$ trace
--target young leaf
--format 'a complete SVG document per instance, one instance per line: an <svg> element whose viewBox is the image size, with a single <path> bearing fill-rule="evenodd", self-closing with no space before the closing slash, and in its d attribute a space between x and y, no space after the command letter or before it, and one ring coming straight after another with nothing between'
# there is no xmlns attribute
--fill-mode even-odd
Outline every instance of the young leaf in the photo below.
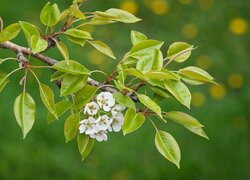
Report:
<svg viewBox="0 0 250 180"><path fill-rule="evenodd" d="M76 38L72 36L67 36L66 35L67 39L76 44L78 44L82 46L84 46L86 43L86 39Z"/></svg>
<svg viewBox="0 0 250 180"><path fill-rule="evenodd" d="M164 83L165 88L182 104L186 106L186 107L190 109L191 98L191 94L188 88L181 82L180 81L166 80Z"/></svg>
<svg viewBox="0 0 250 180"><path fill-rule="evenodd" d="M178 72L183 75L194 80L204 82L215 84L216 84L218 83L214 82L214 78L209 74L205 71L204 70L197 67L191 66L187 67L183 69L180 69Z"/></svg>
<svg viewBox="0 0 250 180"><path fill-rule="evenodd" d="M40 96L41 96L42 101L48 110L50 112L54 115L56 119L58 118L56 110L54 98L54 94L52 90L47 86L41 83L39 83Z"/></svg>
<svg viewBox="0 0 250 180"><path fill-rule="evenodd" d="M74 107L76 108L80 108L84 106L91 101L91 100L95 94L98 88L93 86L87 85L75 94L75 98Z"/></svg>
<svg viewBox="0 0 250 180"><path fill-rule="evenodd" d="M21 29L21 27L19 23L16 23L12 24L7 27L2 31L0 31L0 43L1 43L14 39L19 33Z"/></svg>
<svg viewBox="0 0 250 180"><path fill-rule="evenodd" d="M17 121L22 130L23 134L23 138L25 138L29 131L31 130L35 120L35 109L36 109L34 100L32 98L27 92L20 94L16 99L14 103L14 113Z"/></svg>
<svg viewBox="0 0 250 180"><path fill-rule="evenodd" d="M79 114L73 114L69 116L66 121L64 127L64 133L66 141L67 142L68 142L75 138L76 134L77 136L79 126L80 118Z"/></svg>
<svg viewBox="0 0 250 180"><path fill-rule="evenodd" d="M119 9L112 8L110 9L109 9L106 11L105 12L113 16L115 16L115 18L110 18L110 20L113 20L125 23L135 23L139 21L140 21L142 20L136 17L132 14L126 11Z"/></svg>
<svg viewBox="0 0 250 180"><path fill-rule="evenodd" d="M143 124L145 120L145 119L144 115L140 113L136 113L135 109L133 108L131 108L127 110L125 115L124 122L122 129L123 129L123 134L125 135L130 133L140 128Z"/></svg>
<svg viewBox="0 0 250 180"><path fill-rule="evenodd" d="M127 75L124 71L126 68L127 70L127 65L125 64L120 64L117 66L118 74L117 79L124 84L126 79Z"/></svg>
<svg viewBox="0 0 250 180"><path fill-rule="evenodd" d="M80 154L82 158L82 160L86 160L85 159L89 154L93 147L95 140L95 139L90 138L88 135L84 134L79 134L77 139L78 143L78 147Z"/></svg>
<svg viewBox="0 0 250 180"><path fill-rule="evenodd" d="M173 57L173 60L180 63L180 62L184 62L185 61L191 56L191 52L193 48L193 46L187 43L183 42L176 42L171 45L170 46L167 53L167 57L168 59L172 59Z"/></svg>
<svg viewBox="0 0 250 180"><path fill-rule="evenodd" d="M66 74L68 75L65 75L62 81L60 92L60 96L66 96L77 92L83 88L87 83L88 76L86 75L80 75L74 76L76 75L72 75Z"/></svg>
<svg viewBox="0 0 250 180"><path fill-rule="evenodd" d="M141 42L145 40L147 40L147 39L146 35L143 34L137 31L131 31L131 39L133 46L134 46Z"/></svg>
<svg viewBox="0 0 250 180"><path fill-rule="evenodd" d="M23 31L25 35L27 41L30 48L32 48L31 43L31 37L35 35L39 37L40 37L40 34L36 27L34 25L27 22L19 21L19 25L20 24Z"/></svg>
<svg viewBox="0 0 250 180"><path fill-rule="evenodd" d="M174 80L178 80L178 78L175 74L170 71L167 70L163 71L152 70L148 72L145 75L146 78L151 79L166 80L170 80L168 79Z"/></svg>
<svg viewBox="0 0 250 180"><path fill-rule="evenodd" d="M89 71L81 64L73 60L68 60L70 61L63 60L65 61L61 61L52 66L52 68L58 71L66 73L73 75L80 75L89 74Z"/></svg>
<svg viewBox="0 0 250 180"><path fill-rule="evenodd" d="M196 119L189 115L182 112L174 111L170 111L172 112L167 112L166 116L165 117L177 123L182 125L192 132L203 137L207 139L209 139L205 132L203 130L203 125Z"/></svg>
<svg viewBox="0 0 250 180"><path fill-rule="evenodd" d="M161 96L163 98L168 98L172 97L170 93L166 90L156 86L151 86L152 91L159 96Z"/></svg>
<svg viewBox="0 0 250 180"><path fill-rule="evenodd" d="M61 116L66 112L72 107L72 103L68 101L64 100L61 101L57 103L56 102L55 108L56 106L56 111L59 118ZM47 116L47 123L50 124L55 121L56 121L56 119L54 115L49 112Z"/></svg>
<svg viewBox="0 0 250 180"><path fill-rule="evenodd" d="M65 60L69 60L69 53L67 48L65 44L59 41L56 41L56 44L58 49L64 58Z"/></svg>
<svg viewBox="0 0 250 180"><path fill-rule="evenodd" d="M123 93L117 92L115 93L113 93L113 98L114 96L115 101L122 105L123 105L129 108L135 109L135 104L132 99L127 96L122 94Z"/></svg>
<svg viewBox="0 0 250 180"><path fill-rule="evenodd" d="M49 1L43 8L40 14L40 19L43 24L49 26L53 26L57 24L59 20L60 16L60 11L58 5L56 3L52 5L51 5Z"/></svg>
<svg viewBox="0 0 250 180"><path fill-rule="evenodd" d="M59 79L62 79L66 74L62 72L58 71L57 71L53 73L51 77L51 81L50 79L51 82Z"/></svg>
<svg viewBox="0 0 250 180"><path fill-rule="evenodd" d="M48 46L48 42L40 37L36 35L32 35L31 38L31 47L32 51L34 54L37 53L44 51Z"/></svg>
<svg viewBox="0 0 250 180"><path fill-rule="evenodd" d="M171 134L168 133L163 131L157 131L155 137L155 144L158 151L168 160L173 163L179 168L180 168L180 163L181 155L179 147L176 141Z"/></svg>
<svg viewBox="0 0 250 180"><path fill-rule="evenodd" d="M206 83L198 80L196 80L192 79L184 75L180 74L181 79L185 82L190 85L201 85Z"/></svg>
<svg viewBox="0 0 250 180"><path fill-rule="evenodd" d="M104 43L100 41L88 41L93 47L102 53L114 59L116 59L116 58L113 53L111 49Z"/></svg>
<svg viewBox="0 0 250 180"><path fill-rule="evenodd" d="M130 69L125 69L124 72L125 72L129 75L131 75L137 77L142 80L146 80L145 76L140 70L132 68L128 68Z"/></svg>
<svg viewBox="0 0 250 180"><path fill-rule="evenodd" d="M92 38L90 33L89 32L77 29L70 29L66 31L63 33L74 38L83 39L87 39L91 40Z"/></svg>
<svg viewBox="0 0 250 180"><path fill-rule="evenodd" d="M80 11L78 6L77 1L73 1L73 3L70 7L69 10L71 14L70 15L76 18L84 20L86 19L86 17L83 12Z"/></svg>
<svg viewBox="0 0 250 180"><path fill-rule="evenodd" d="M110 18L113 19L118 17L115 15L110 14L105 12L97 11L96 11L93 13L99 17L104 18Z"/></svg>
<svg viewBox="0 0 250 180"><path fill-rule="evenodd" d="M7 78L9 77L5 74L0 74L0 93L2 91L8 82L9 82Z"/></svg>
<svg viewBox="0 0 250 180"><path fill-rule="evenodd" d="M162 118L161 110L160 106L147 96L143 94L137 94L138 97L141 103L143 104L148 108L154 112L160 117Z"/></svg>

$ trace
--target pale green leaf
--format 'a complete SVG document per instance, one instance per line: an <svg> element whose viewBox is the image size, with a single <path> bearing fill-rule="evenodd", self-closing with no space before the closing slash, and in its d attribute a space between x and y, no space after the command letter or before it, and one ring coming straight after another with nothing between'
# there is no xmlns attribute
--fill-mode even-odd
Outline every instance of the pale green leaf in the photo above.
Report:
<svg viewBox="0 0 250 180"><path fill-rule="evenodd" d="M131 98L125 95L124 95L120 92L115 92L117 93L113 93L113 96L116 102L120 104L125 106L126 107L135 109L135 104Z"/></svg>
<svg viewBox="0 0 250 180"><path fill-rule="evenodd" d="M31 38L31 47L32 51L34 54L37 53L44 51L48 46L48 42L40 37L36 35L32 35Z"/></svg>
<svg viewBox="0 0 250 180"><path fill-rule="evenodd" d="M51 82L56 80L61 79L65 76L65 73L58 71L57 71L53 73L51 77L51 81L50 79Z"/></svg>
<svg viewBox="0 0 250 180"><path fill-rule="evenodd" d="M80 115L78 114L73 114L69 116L66 120L64 127L64 134L66 141L67 142L72 141L70 140L74 139L78 132L79 125L80 119Z"/></svg>
<svg viewBox="0 0 250 180"><path fill-rule="evenodd" d="M109 46L108 46L104 43L100 41L88 41L93 47L102 53L114 59L116 59L116 58L113 53Z"/></svg>
<svg viewBox="0 0 250 180"><path fill-rule="evenodd" d="M27 137L26 136L32 128L35 121L35 108L36 110L35 102L32 98L28 93L21 93L16 99L14 103L14 113L17 121L22 130L23 134L23 138Z"/></svg>
<svg viewBox="0 0 250 180"><path fill-rule="evenodd" d="M133 46L134 46L141 42L145 40L147 40L147 39L146 35L143 34L137 31L131 31L131 39Z"/></svg>
<svg viewBox="0 0 250 180"><path fill-rule="evenodd" d="M66 35L67 39L76 44L80 44L78 45L84 46L86 42L86 39L76 38L72 36L67 36Z"/></svg>
<svg viewBox="0 0 250 180"><path fill-rule="evenodd" d="M178 80L178 77L172 72L167 70L163 71L151 70L152 71L148 71L145 75L146 78L151 79L166 80L170 80L168 79L174 80Z"/></svg>
<svg viewBox="0 0 250 180"><path fill-rule="evenodd" d="M138 79L146 80L146 77L145 76L140 70L132 68L128 68L130 69L125 69L124 72L125 72L129 75L130 75L140 78Z"/></svg>
<svg viewBox="0 0 250 180"><path fill-rule="evenodd" d="M31 38L32 36L36 36L40 37L40 34L36 27L34 25L27 22L19 21L19 25L20 24L22 29L24 33L28 44L30 48L32 48L31 45Z"/></svg>
<svg viewBox="0 0 250 180"><path fill-rule="evenodd" d="M110 20L113 20L125 23L135 23L141 20L141 19L138 18L132 14L126 11L120 9L110 8L112 9L108 9L108 10L104 12L109 14L116 17L114 18L110 18Z"/></svg>
<svg viewBox="0 0 250 180"><path fill-rule="evenodd" d="M180 149L176 141L172 135L166 132L162 131L157 131L155 137L155 144L158 151L168 160L173 163L179 168L180 168L180 164L181 154Z"/></svg>
<svg viewBox="0 0 250 180"><path fill-rule="evenodd" d="M171 45L170 46L167 53L167 58L170 59L174 60L175 61L181 63L179 62L183 62L185 61L191 56L191 52L193 48L193 46L187 43L183 42L176 42Z"/></svg>
<svg viewBox="0 0 250 180"><path fill-rule="evenodd" d="M89 32L77 29L69 29L63 33L74 38L83 39L87 39L91 40L92 38L90 33Z"/></svg>
<svg viewBox="0 0 250 180"><path fill-rule="evenodd" d="M59 41L56 41L56 44L58 49L64 58L65 60L69 60L69 53L67 48L65 44Z"/></svg>
<svg viewBox="0 0 250 180"><path fill-rule="evenodd" d="M78 143L78 147L80 154L82 158L82 160L85 160L86 158L89 154L92 149L95 142L95 139L90 138L88 135L84 134L79 134L77 139Z"/></svg>
<svg viewBox="0 0 250 180"><path fill-rule="evenodd" d="M0 93L2 91L7 84L9 82L7 78L9 77L5 74L0 74Z"/></svg>
<svg viewBox="0 0 250 180"><path fill-rule="evenodd" d="M70 7L69 10L71 14L70 15L79 19L85 20L86 18L86 17L83 12L80 11L78 6L77 1L73 1L73 3Z"/></svg>
<svg viewBox="0 0 250 180"><path fill-rule="evenodd" d="M78 75L89 74L89 70L88 70L81 64L75 61L71 60L68 61L64 60L65 61L61 61L52 66L52 68L58 71L66 73L73 75Z"/></svg>
<svg viewBox="0 0 250 180"><path fill-rule="evenodd" d="M15 23L13 24L12 24L7 27L0 32L0 43L1 43L14 39L19 33L21 29L21 27L19 23Z"/></svg>
<svg viewBox="0 0 250 180"><path fill-rule="evenodd" d="M57 24L60 18L60 11L58 5L56 3L52 5L51 4L49 1L43 8L40 14L40 19L43 24L49 26L53 26Z"/></svg>

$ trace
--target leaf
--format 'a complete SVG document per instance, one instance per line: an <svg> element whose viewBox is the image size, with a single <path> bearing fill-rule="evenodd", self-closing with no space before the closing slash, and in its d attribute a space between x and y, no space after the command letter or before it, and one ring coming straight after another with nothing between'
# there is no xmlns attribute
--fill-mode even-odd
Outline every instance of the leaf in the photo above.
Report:
<svg viewBox="0 0 250 180"><path fill-rule="evenodd" d="M48 110L50 112L54 115L57 120L58 118L56 110L54 98L54 94L52 90L47 86L41 83L39 83L40 96L41 96L42 101Z"/></svg>
<svg viewBox="0 0 250 180"><path fill-rule="evenodd" d="M80 28L85 25L103 25L115 23L117 21L111 20L112 19L97 16L93 18L88 22L83 24L78 28Z"/></svg>
<svg viewBox="0 0 250 180"><path fill-rule="evenodd" d="M210 83L214 84L218 84L214 81L214 78L209 74L205 71L204 70L197 67L191 66L185 68L184 69L180 69L178 72L183 75L191 79L198 81Z"/></svg>
<svg viewBox="0 0 250 180"><path fill-rule="evenodd" d="M182 125L188 129L190 131L203 137L207 139L209 139L205 132L203 131L203 127L204 127L198 120L189 115L182 112L176 111L170 111L172 112L167 112L165 117L177 123Z"/></svg>
<svg viewBox="0 0 250 180"><path fill-rule="evenodd" d="M93 47L102 53L114 59L116 59L116 58L113 53L111 49L104 43L100 41L88 41Z"/></svg>
<svg viewBox="0 0 250 180"><path fill-rule="evenodd" d="M78 75L89 74L89 70L88 70L81 64L73 60L68 60L70 61L63 60L65 61L61 61L52 66L52 68L58 71L66 73L73 75Z"/></svg>
<svg viewBox="0 0 250 180"><path fill-rule="evenodd" d="M141 42L145 40L147 40L147 39L146 35L143 34L137 31L131 31L131 39L133 46L134 46Z"/></svg>
<svg viewBox="0 0 250 180"><path fill-rule="evenodd" d="M74 107L76 108L80 108L84 106L91 101L91 100L95 94L98 89L98 88L93 86L87 85L75 94L75 98Z"/></svg>
<svg viewBox="0 0 250 180"><path fill-rule="evenodd" d="M87 83L88 76L86 75L77 75L79 76L72 75L66 74L68 75L65 75L62 81L61 86L60 92L60 96L65 96L76 93L77 92L83 88Z"/></svg>
<svg viewBox="0 0 250 180"><path fill-rule="evenodd" d="M139 78L143 80L146 80L145 75L139 70L132 68L128 68L130 69L125 69L124 72L125 72L129 75L131 75Z"/></svg>
<svg viewBox="0 0 250 180"><path fill-rule="evenodd" d="M118 17L115 15L110 14L106 12L96 11L93 13L99 17L104 18L110 18L113 19Z"/></svg>
<svg viewBox="0 0 250 180"><path fill-rule="evenodd" d="M125 64L118 64L117 67L118 73L117 80L118 80L124 84L126 79L127 75L123 70L127 69L127 65Z"/></svg>
<svg viewBox="0 0 250 180"><path fill-rule="evenodd" d="M9 82L7 78L9 77L5 74L0 74L0 93L2 91L7 84Z"/></svg>
<svg viewBox="0 0 250 180"><path fill-rule="evenodd" d="M96 140L91 138L85 134L79 134L77 139L78 143L78 148L82 158L82 160L85 160L87 156L88 156L93 147L95 141Z"/></svg>
<svg viewBox="0 0 250 180"><path fill-rule="evenodd" d="M51 82L56 80L61 79L65 76L65 73L58 71L57 71L53 73L51 77L51 81L50 79Z"/></svg>
<svg viewBox="0 0 250 180"><path fill-rule="evenodd" d="M124 95L120 92L115 92L117 93L113 93L113 98L114 96L115 101L122 105L126 106L126 107L135 109L135 104L131 98L125 95Z"/></svg>
<svg viewBox="0 0 250 180"><path fill-rule="evenodd" d="M134 108L131 108L127 110L125 115L124 122L122 129L123 129L123 134L125 135L135 131L136 130L140 128L143 124L145 120L145 119L144 115L140 113L136 113L136 112Z"/></svg>
<svg viewBox="0 0 250 180"><path fill-rule="evenodd" d="M31 47L32 51L34 54L37 53L44 51L48 46L48 42L40 37L36 35L32 35L31 38Z"/></svg>
<svg viewBox="0 0 250 180"><path fill-rule="evenodd" d="M183 62L185 61L191 56L191 52L193 48L193 46L187 43L183 42L176 42L171 45L170 46L167 53L167 58L169 59L173 59L175 61L181 63L179 62Z"/></svg>
<svg viewBox="0 0 250 180"><path fill-rule="evenodd" d="M2 31L0 33L0 43L1 43L14 39L19 33L21 29L21 27L19 23L16 23L12 24L7 27Z"/></svg>
<svg viewBox="0 0 250 180"><path fill-rule="evenodd" d="M188 77L181 74L180 75L181 79L185 82L190 85L201 85L205 83L205 82L200 81L192 79Z"/></svg>
<svg viewBox="0 0 250 180"><path fill-rule="evenodd" d="M27 22L19 21L19 25L20 24L23 31L25 35L27 41L30 48L32 48L31 43L31 37L35 35L39 37L40 37L40 34L36 27L34 25Z"/></svg>
<svg viewBox="0 0 250 180"><path fill-rule="evenodd" d="M182 104L186 106L186 107L190 109L191 98L191 94L188 88L181 82L180 81L166 80L164 83L165 88Z"/></svg>
<svg viewBox="0 0 250 180"><path fill-rule="evenodd" d="M176 141L171 134L168 133L163 131L157 131L155 137L155 144L158 151L168 160L173 163L179 168L180 168L180 163L181 155L179 147Z"/></svg>
<svg viewBox="0 0 250 180"><path fill-rule="evenodd" d="M84 46L86 42L86 39L76 38L72 36L67 36L66 35L67 39L76 44L80 44L78 45Z"/></svg>
<svg viewBox="0 0 250 180"><path fill-rule="evenodd" d="M61 101L57 103L56 102L55 108L56 106L56 111L59 118L61 116L66 112L72 107L72 103L68 101L64 100ZM49 112L47 116L47 124L51 124L52 122L56 121L56 119L54 115Z"/></svg>
<svg viewBox="0 0 250 180"><path fill-rule="evenodd" d="M79 114L73 114L69 116L66 121L64 127L64 134L66 141L67 142L68 142L75 138L76 134L77 136L79 126L80 118Z"/></svg>
<svg viewBox="0 0 250 180"><path fill-rule="evenodd" d="M56 41L56 43L57 47L61 54L64 58L65 60L69 60L69 53L67 48L65 44L59 41Z"/></svg>
<svg viewBox="0 0 250 180"><path fill-rule="evenodd" d="M168 98L172 97L170 93L166 90L156 86L151 86L152 91L156 94L164 98Z"/></svg>
<svg viewBox="0 0 250 180"><path fill-rule="evenodd" d="M112 9L108 9L108 10L104 12L109 14L116 17L114 18L110 18L110 20L113 20L125 23L135 23L139 21L140 21L142 20L138 18L132 14L126 11L120 9L110 8Z"/></svg>
<svg viewBox="0 0 250 180"><path fill-rule="evenodd" d="M27 92L20 94L16 99L14 103L14 113L17 121L22 130L23 134L23 138L25 138L29 131L31 130L35 120L35 109L36 109L34 100L32 98Z"/></svg>
<svg viewBox="0 0 250 180"><path fill-rule="evenodd" d="M153 79L163 80L167 80L171 79L172 80L178 80L178 78L175 74L170 71L166 70L165 71L151 70L152 71L148 71L145 75L146 78Z"/></svg>
<svg viewBox="0 0 250 180"><path fill-rule="evenodd" d="M72 16L79 19L85 20L86 18L86 17L83 12L80 11L78 5L77 6L77 1L73 1L73 4L70 6L69 11L71 12L71 16Z"/></svg>
<svg viewBox="0 0 250 180"><path fill-rule="evenodd" d="M163 65L163 56L160 50L156 49L154 49L153 53L149 53L144 55L144 56L140 58L136 65L136 69L137 69L143 72L144 73L153 70L158 70L158 71L162 69Z"/></svg>
<svg viewBox="0 0 250 180"><path fill-rule="evenodd" d="M141 103L143 104L148 108L154 112L160 117L162 118L161 110L160 106L147 96L143 94L137 94L138 97Z"/></svg>
<svg viewBox="0 0 250 180"><path fill-rule="evenodd" d="M63 33L69 36L74 38L85 39L89 39L91 40L92 38L90 33L89 32L77 29L69 29Z"/></svg>
<svg viewBox="0 0 250 180"><path fill-rule="evenodd" d="M40 19L43 24L51 27L52 26L56 25L58 22L60 18L60 11L58 5L56 3L52 5L51 5L49 1L43 8L40 14Z"/></svg>

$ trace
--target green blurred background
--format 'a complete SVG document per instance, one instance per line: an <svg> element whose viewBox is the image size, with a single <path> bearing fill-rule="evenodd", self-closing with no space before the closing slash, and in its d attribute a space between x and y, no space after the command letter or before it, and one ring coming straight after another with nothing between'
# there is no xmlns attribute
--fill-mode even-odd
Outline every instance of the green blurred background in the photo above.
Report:
<svg viewBox="0 0 250 180"><path fill-rule="evenodd" d="M249 31L250 13L250 1L242 0L152 0L89 0L82 9L86 11L105 10L112 7L126 9L144 20L134 25L118 24L89 28L95 38L104 41L111 47L119 59L131 48L130 37L130 31L135 30L143 32L151 38L166 41L163 51L166 55L167 47L175 41L185 41L200 47L192 53L193 54L189 61L183 64L172 64L168 67L172 70L190 65L196 65L210 72L220 84L220 86L210 86L190 87L193 93L192 110L189 111L174 101L163 102L164 110L179 110L189 113L201 121L205 126L205 130L210 137L210 141L201 138L170 122L163 125L159 125L162 129L172 133L178 142L182 152L181 170L179 170L160 155L154 146L154 130L148 122L139 130L125 137L121 133L110 134L108 142L96 143L91 155L82 163L75 141L65 144L63 129L65 117L58 122L48 126L46 124L47 113L39 98L38 91L34 91L37 87L36 83L31 76L28 82L28 89L37 103L37 117L34 127L26 139L22 139L21 131L16 123L12 109L14 100L22 90L18 83L22 76L11 78L11 82L0 95L0 179L112 179L116 180L137 179L250 179L250 135L249 131L250 109L250 65L249 61L250 53L250 35ZM42 0L38 1L0 0L0 13L6 26L11 23L21 20L40 25L39 18L39 13L46 1ZM89 46L82 48L69 43L71 57L83 63L90 69L100 69L106 72L110 72L117 62L102 55ZM49 84L49 70L38 70L43 83ZM0 72L9 72L16 63L0 65ZM66 9L72 1L64 1L50 1L59 3L61 10ZM0 49L0 58L16 55L7 50ZM54 48L47 53L57 59L62 58ZM23 37L19 36L15 42L25 45ZM53 87L58 95L58 89L54 84ZM102 80L104 78L96 76L96 79Z"/></svg>

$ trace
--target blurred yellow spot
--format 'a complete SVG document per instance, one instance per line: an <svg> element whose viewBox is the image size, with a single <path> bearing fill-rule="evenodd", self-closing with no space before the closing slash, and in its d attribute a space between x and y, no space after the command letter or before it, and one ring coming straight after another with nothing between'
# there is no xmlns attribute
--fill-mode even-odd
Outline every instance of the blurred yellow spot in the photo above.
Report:
<svg viewBox="0 0 250 180"><path fill-rule="evenodd" d="M237 35L241 35L245 34L248 30L248 23L245 19L241 18L235 18L231 20L229 26L230 31L234 34Z"/></svg>
<svg viewBox="0 0 250 180"><path fill-rule="evenodd" d="M192 3L192 0L179 0L179 2L185 5L188 5Z"/></svg>
<svg viewBox="0 0 250 180"><path fill-rule="evenodd" d="M205 55L201 55L203 56L199 56L196 60L196 66L197 66L205 70L207 70L211 67L212 63L211 59L209 59L211 58Z"/></svg>
<svg viewBox="0 0 250 180"><path fill-rule="evenodd" d="M244 80L243 76L241 74L235 73L233 74L231 74L228 78L228 83L231 88L235 89L239 89L243 86Z"/></svg>
<svg viewBox="0 0 250 180"><path fill-rule="evenodd" d="M210 96L217 100L220 100L224 98L226 93L226 90L224 86L222 85L212 85L210 89Z"/></svg>
<svg viewBox="0 0 250 180"><path fill-rule="evenodd" d="M191 23L187 24L182 27L181 33L184 38L188 39L192 39L196 37L198 33L198 29L196 25Z"/></svg>
<svg viewBox="0 0 250 180"><path fill-rule="evenodd" d="M200 107L204 104L206 99L204 95L205 94L203 94L199 92L196 92L192 94L192 102L191 102L194 107Z"/></svg>
<svg viewBox="0 0 250 180"><path fill-rule="evenodd" d="M137 14L138 10L138 6L136 2L133 0L127 0L123 1L120 5L120 9L127 11L133 14Z"/></svg>
<svg viewBox="0 0 250 180"><path fill-rule="evenodd" d="M169 9L169 5L166 0L151 0L150 5L151 8L154 14L155 13L157 15L164 15L168 13Z"/></svg>
<svg viewBox="0 0 250 180"><path fill-rule="evenodd" d="M214 4L214 0L199 0L199 5L202 10L207 10L211 8Z"/></svg>
<svg viewBox="0 0 250 180"><path fill-rule="evenodd" d="M247 127L248 123L247 119L246 118L242 116L239 116L235 118L234 117L233 124L236 129L245 129Z"/></svg>
<svg viewBox="0 0 250 180"><path fill-rule="evenodd" d="M91 50L88 55L88 58L91 63L97 65L104 64L104 57L101 53L96 50Z"/></svg>

